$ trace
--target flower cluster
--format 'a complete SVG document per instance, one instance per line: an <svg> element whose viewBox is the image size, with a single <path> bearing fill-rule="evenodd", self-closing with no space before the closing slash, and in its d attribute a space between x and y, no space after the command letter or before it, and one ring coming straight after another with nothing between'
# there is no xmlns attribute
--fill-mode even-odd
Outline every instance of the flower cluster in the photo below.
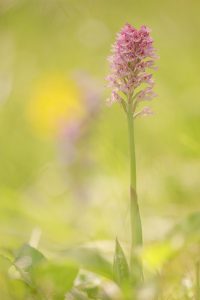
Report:
<svg viewBox="0 0 200 300"><path fill-rule="evenodd" d="M109 87L113 90L108 104L115 102L124 102L126 98L129 101L135 100L135 104L141 101L150 100L157 95L152 91L154 83L151 73L147 73L147 69L155 69L155 59L157 58L153 44L153 40L150 35L150 29L143 25L139 30L135 29L132 25L126 24L118 34L116 41L112 48L112 54L109 58L111 73L107 78ZM147 110L145 108L145 114L147 114ZM134 104L134 109L137 107Z"/></svg>

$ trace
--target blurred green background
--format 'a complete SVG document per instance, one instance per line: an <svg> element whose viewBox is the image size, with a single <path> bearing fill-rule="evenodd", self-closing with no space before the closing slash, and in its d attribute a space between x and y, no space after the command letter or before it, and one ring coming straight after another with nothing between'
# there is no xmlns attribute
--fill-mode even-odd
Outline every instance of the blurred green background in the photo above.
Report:
<svg viewBox="0 0 200 300"><path fill-rule="evenodd" d="M162 237L174 224L190 213L199 210L200 133L199 128L200 94L199 73L200 55L200 34L199 1L174 1L92 0L77 1L71 0L0 0L0 181L0 243L5 247L16 247L29 240L35 228L41 232L40 246L54 248L98 240L113 240L117 235L124 241L129 241L129 166L126 118L118 105L108 108L105 103L110 91L106 87L105 78L109 72L107 59L117 31L128 21L136 27L145 24L150 27L160 59L158 63L159 69L155 76L157 97L151 104L155 113L154 117L138 119L136 127L136 142L139 198L144 229L144 239L148 242ZM83 89L87 99L91 93L97 107L91 118L88 113L88 107L83 100ZM72 123L72 138L74 125L78 124L78 138L72 141L68 127ZM63 127L68 133L62 134Z"/></svg>

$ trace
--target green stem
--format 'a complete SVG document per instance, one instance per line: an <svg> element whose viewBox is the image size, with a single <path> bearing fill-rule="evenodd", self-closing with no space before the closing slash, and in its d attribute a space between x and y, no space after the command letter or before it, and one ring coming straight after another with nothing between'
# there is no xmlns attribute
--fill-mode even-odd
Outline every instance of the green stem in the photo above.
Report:
<svg viewBox="0 0 200 300"><path fill-rule="evenodd" d="M134 131L134 121L133 119L132 104L130 100L128 103L128 109L127 114L129 134L129 139L130 161L130 207L131 229L131 256L130 254L131 260L131 272L133 275L134 280L137 284L141 280L143 276L142 273L142 266L141 264L136 257L135 253L135 249L139 246L142 246L143 241L142 240L142 228L140 214L137 197L136 186L136 161L135 154Z"/></svg>

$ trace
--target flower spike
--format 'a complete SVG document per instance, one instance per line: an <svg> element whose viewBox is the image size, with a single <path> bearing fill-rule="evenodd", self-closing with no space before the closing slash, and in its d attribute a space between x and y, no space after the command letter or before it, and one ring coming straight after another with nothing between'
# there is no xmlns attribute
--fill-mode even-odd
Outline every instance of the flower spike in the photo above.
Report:
<svg viewBox="0 0 200 300"><path fill-rule="evenodd" d="M112 48L112 55L108 58L110 65L111 74L107 77L108 85L112 90L110 99L108 100L109 104L113 104L115 102L121 102L121 94L125 95L127 99L127 102L131 102L135 99L134 111L136 108L138 103L146 100L150 100L156 96L156 95L153 91L154 82L152 73L147 72L148 69L156 69L155 64L155 59L157 58L153 44L153 40L150 35L150 29L143 25L138 30L129 24L126 24L118 34L115 42Z"/></svg>

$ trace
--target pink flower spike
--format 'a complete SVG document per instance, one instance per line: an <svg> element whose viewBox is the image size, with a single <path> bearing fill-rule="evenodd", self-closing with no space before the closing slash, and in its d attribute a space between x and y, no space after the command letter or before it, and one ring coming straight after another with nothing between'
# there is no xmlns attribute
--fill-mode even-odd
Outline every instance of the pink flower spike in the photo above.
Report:
<svg viewBox="0 0 200 300"><path fill-rule="evenodd" d="M150 34L151 30L143 24L138 30L129 24L126 24L117 35L115 43L112 47L111 54L108 59L110 64L110 74L107 78L108 86L113 90L109 102L111 104L115 102L121 102L120 92L124 94L126 99L133 100L135 95L138 102L144 100L150 100L156 96L152 89L154 85L153 75L147 71L150 69L155 69L154 62L155 64L156 54L153 45L153 40ZM140 87L142 87L140 92L136 91Z"/></svg>

